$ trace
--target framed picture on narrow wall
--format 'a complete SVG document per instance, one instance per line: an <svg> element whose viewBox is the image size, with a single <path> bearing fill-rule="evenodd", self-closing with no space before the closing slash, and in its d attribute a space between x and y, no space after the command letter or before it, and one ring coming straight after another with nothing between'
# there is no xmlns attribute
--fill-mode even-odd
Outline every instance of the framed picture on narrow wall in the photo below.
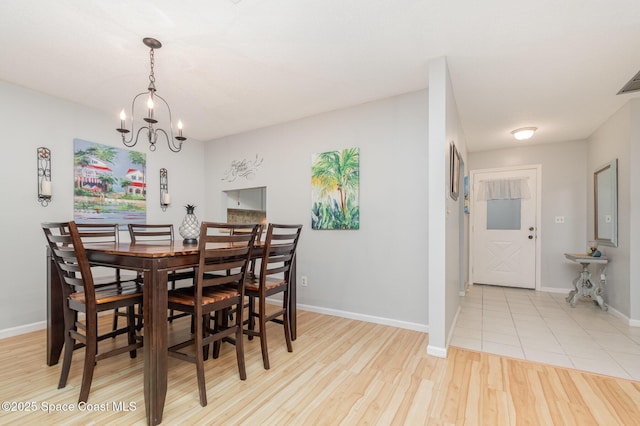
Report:
<svg viewBox="0 0 640 426"><path fill-rule="evenodd" d="M457 200L459 195L459 188L460 184L459 180L460 174L460 157L458 152L453 141L450 144L450 196L453 200Z"/></svg>

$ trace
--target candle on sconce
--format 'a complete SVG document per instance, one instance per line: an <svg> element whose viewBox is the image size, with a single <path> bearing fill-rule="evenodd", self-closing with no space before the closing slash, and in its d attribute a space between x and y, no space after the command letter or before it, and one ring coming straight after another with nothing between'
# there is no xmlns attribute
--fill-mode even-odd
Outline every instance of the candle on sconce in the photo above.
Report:
<svg viewBox="0 0 640 426"><path fill-rule="evenodd" d="M183 124L180 119L177 124L177 125L179 132L179 137L182 137L183 135Z"/></svg>
<svg viewBox="0 0 640 426"><path fill-rule="evenodd" d="M171 198L169 193L167 192L166 191L163 195L162 200L162 204L167 205L169 205L171 202Z"/></svg>
<svg viewBox="0 0 640 426"><path fill-rule="evenodd" d="M42 180L41 184L40 193L41 195L46 196L51 196L52 194L52 185L51 181L46 180Z"/></svg>
<svg viewBox="0 0 640 426"><path fill-rule="evenodd" d="M125 124L126 116L125 111L123 108L120 114L121 126L120 128L123 129L125 128Z"/></svg>

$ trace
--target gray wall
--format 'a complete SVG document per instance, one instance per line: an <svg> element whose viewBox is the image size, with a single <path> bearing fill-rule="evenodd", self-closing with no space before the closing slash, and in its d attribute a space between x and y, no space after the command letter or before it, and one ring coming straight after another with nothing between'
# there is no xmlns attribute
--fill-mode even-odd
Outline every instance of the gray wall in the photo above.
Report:
<svg viewBox="0 0 640 426"><path fill-rule="evenodd" d="M298 278L302 275L308 276L308 287L298 287L298 302L310 309L426 331L428 320L428 290L426 270L428 240L426 227L427 193L427 141L428 91L420 91L254 131L215 140L208 143L205 150L207 169L205 177L209 219L224 220L226 204L221 203L224 191L246 187L267 186L267 218L269 222L300 223L304 225L298 251ZM360 229L349 231L312 230L310 222L311 196L311 159L313 154L351 147L360 147ZM233 160L254 159L256 155L265 159L252 179L240 179L230 183L221 179Z"/></svg>
<svg viewBox="0 0 640 426"><path fill-rule="evenodd" d="M73 139L78 138L103 144L123 147L115 128L118 123L117 111L113 116L0 81L0 115L2 121L3 153L0 157L0 177L3 183L3 207L0 214L4 244L0 248L3 294L0 300L0 337L43 327L46 316L46 285L45 239L40 226L41 221L73 220ZM149 186L147 219L151 223L168 222L178 226L185 212L182 206L189 203L198 205L197 214L203 214L204 196L203 188L204 176L203 147L201 142L188 140L180 154L171 153L166 146L160 145L155 153L148 152L148 144L141 143L133 149L147 154L147 182ZM37 202L36 173L36 148L44 145L52 151L53 201L47 208L43 207ZM162 166L167 168L173 204L163 213L159 206L159 170ZM130 94L123 93L123 102L130 100Z"/></svg>
<svg viewBox="0 0 640 426"><path fill-rule="evenodd" d="M589 138L588 151L588 164L587 173L589 177L588 202L587 206L588 216L588 235L591 240L594 235L594 226L593 222L594 210L593 183L592 176L596 168L616 158L618 159L618 247L599 246L600 250L611 260L607 270L607 284L605 288L605 301L612 307L626 316L636 320L640 319L640 303L637 299L640 295L640 283L633 262L638 260L638 222L640 218L640 210L638 210L638 189L640 177L637 172L639 135L637 123L640 119L640 102L634 100L622 107ZM635 158L631 158L632 146ZM636 237L632 241L632 234Z"/></svg>
<svg viewBox="0 0 640 426"><path fill-rule="evenodd" d="M541 230L537 233L542 242L541 277L541 286L545 289L571 289L572 281L577 275L577 265L565 259L564 253L585 253L587 243L586 228L587 177L585 173L587 161L587 141L581 141L536 145L534 139L529 145L515 148L468 153L468 164L469 170L536 164L542 164L542 211ZM564 216L565 224L555 224L555 216Z"/></svg>

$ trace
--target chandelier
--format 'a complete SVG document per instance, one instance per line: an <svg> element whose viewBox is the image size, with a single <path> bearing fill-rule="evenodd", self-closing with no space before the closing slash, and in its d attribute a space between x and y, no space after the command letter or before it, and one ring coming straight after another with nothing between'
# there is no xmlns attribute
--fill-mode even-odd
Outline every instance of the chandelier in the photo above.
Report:
<svg viewBox="0 0 640 426"><path fill-rule="evenodd" d="M186 139L182 133L183 123L178 119L177 128L178 136L174 136L171 113L170 107L164 98L157 94L155 85L154 64L154 50L163 46L159 41L153 38L144 38L143 43L150 48L150 64L149 85L147 91L140 93L133 98L131 109L131 131L125 127L127 118L124 108L120 114L120 128L115 129L121 134L123 144L128 147L132 147L136 145L141 133L145 129L150 151L155 151L159 135L162 135L166 141L171 151L178 152L182 149L182 144ZM155 126L158 122L155 117L154 110L158 99L165 105L168 112L169 124L169 132ZM146 122L146 126L142 126L136 132L135 125L135 115L136 103L140 104L146 97L146 102L147 116L142 118ZM131 133L130 138L126 138L126 133Z"/></svg>

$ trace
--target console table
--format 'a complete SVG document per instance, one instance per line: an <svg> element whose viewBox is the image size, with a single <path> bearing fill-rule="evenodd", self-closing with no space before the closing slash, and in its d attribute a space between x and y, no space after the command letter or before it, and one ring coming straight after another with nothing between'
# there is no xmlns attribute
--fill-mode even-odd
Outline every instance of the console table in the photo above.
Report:
<svg viewBox="0 0 640 426"><path fill-rule="evenodd" d="M580 254L571 254L565 253L566 258L581 265L581 271L579 276L573 280L574 289L569 294L565 300L570 303L573 308L580 297L590 297L599 305L602 310L608 310L602 296L603 289L606 282L606 269L608 262L607 257L596 257ZM589 268L591 264L599 265L599 278L592 282L592 276Z"/></svg>

